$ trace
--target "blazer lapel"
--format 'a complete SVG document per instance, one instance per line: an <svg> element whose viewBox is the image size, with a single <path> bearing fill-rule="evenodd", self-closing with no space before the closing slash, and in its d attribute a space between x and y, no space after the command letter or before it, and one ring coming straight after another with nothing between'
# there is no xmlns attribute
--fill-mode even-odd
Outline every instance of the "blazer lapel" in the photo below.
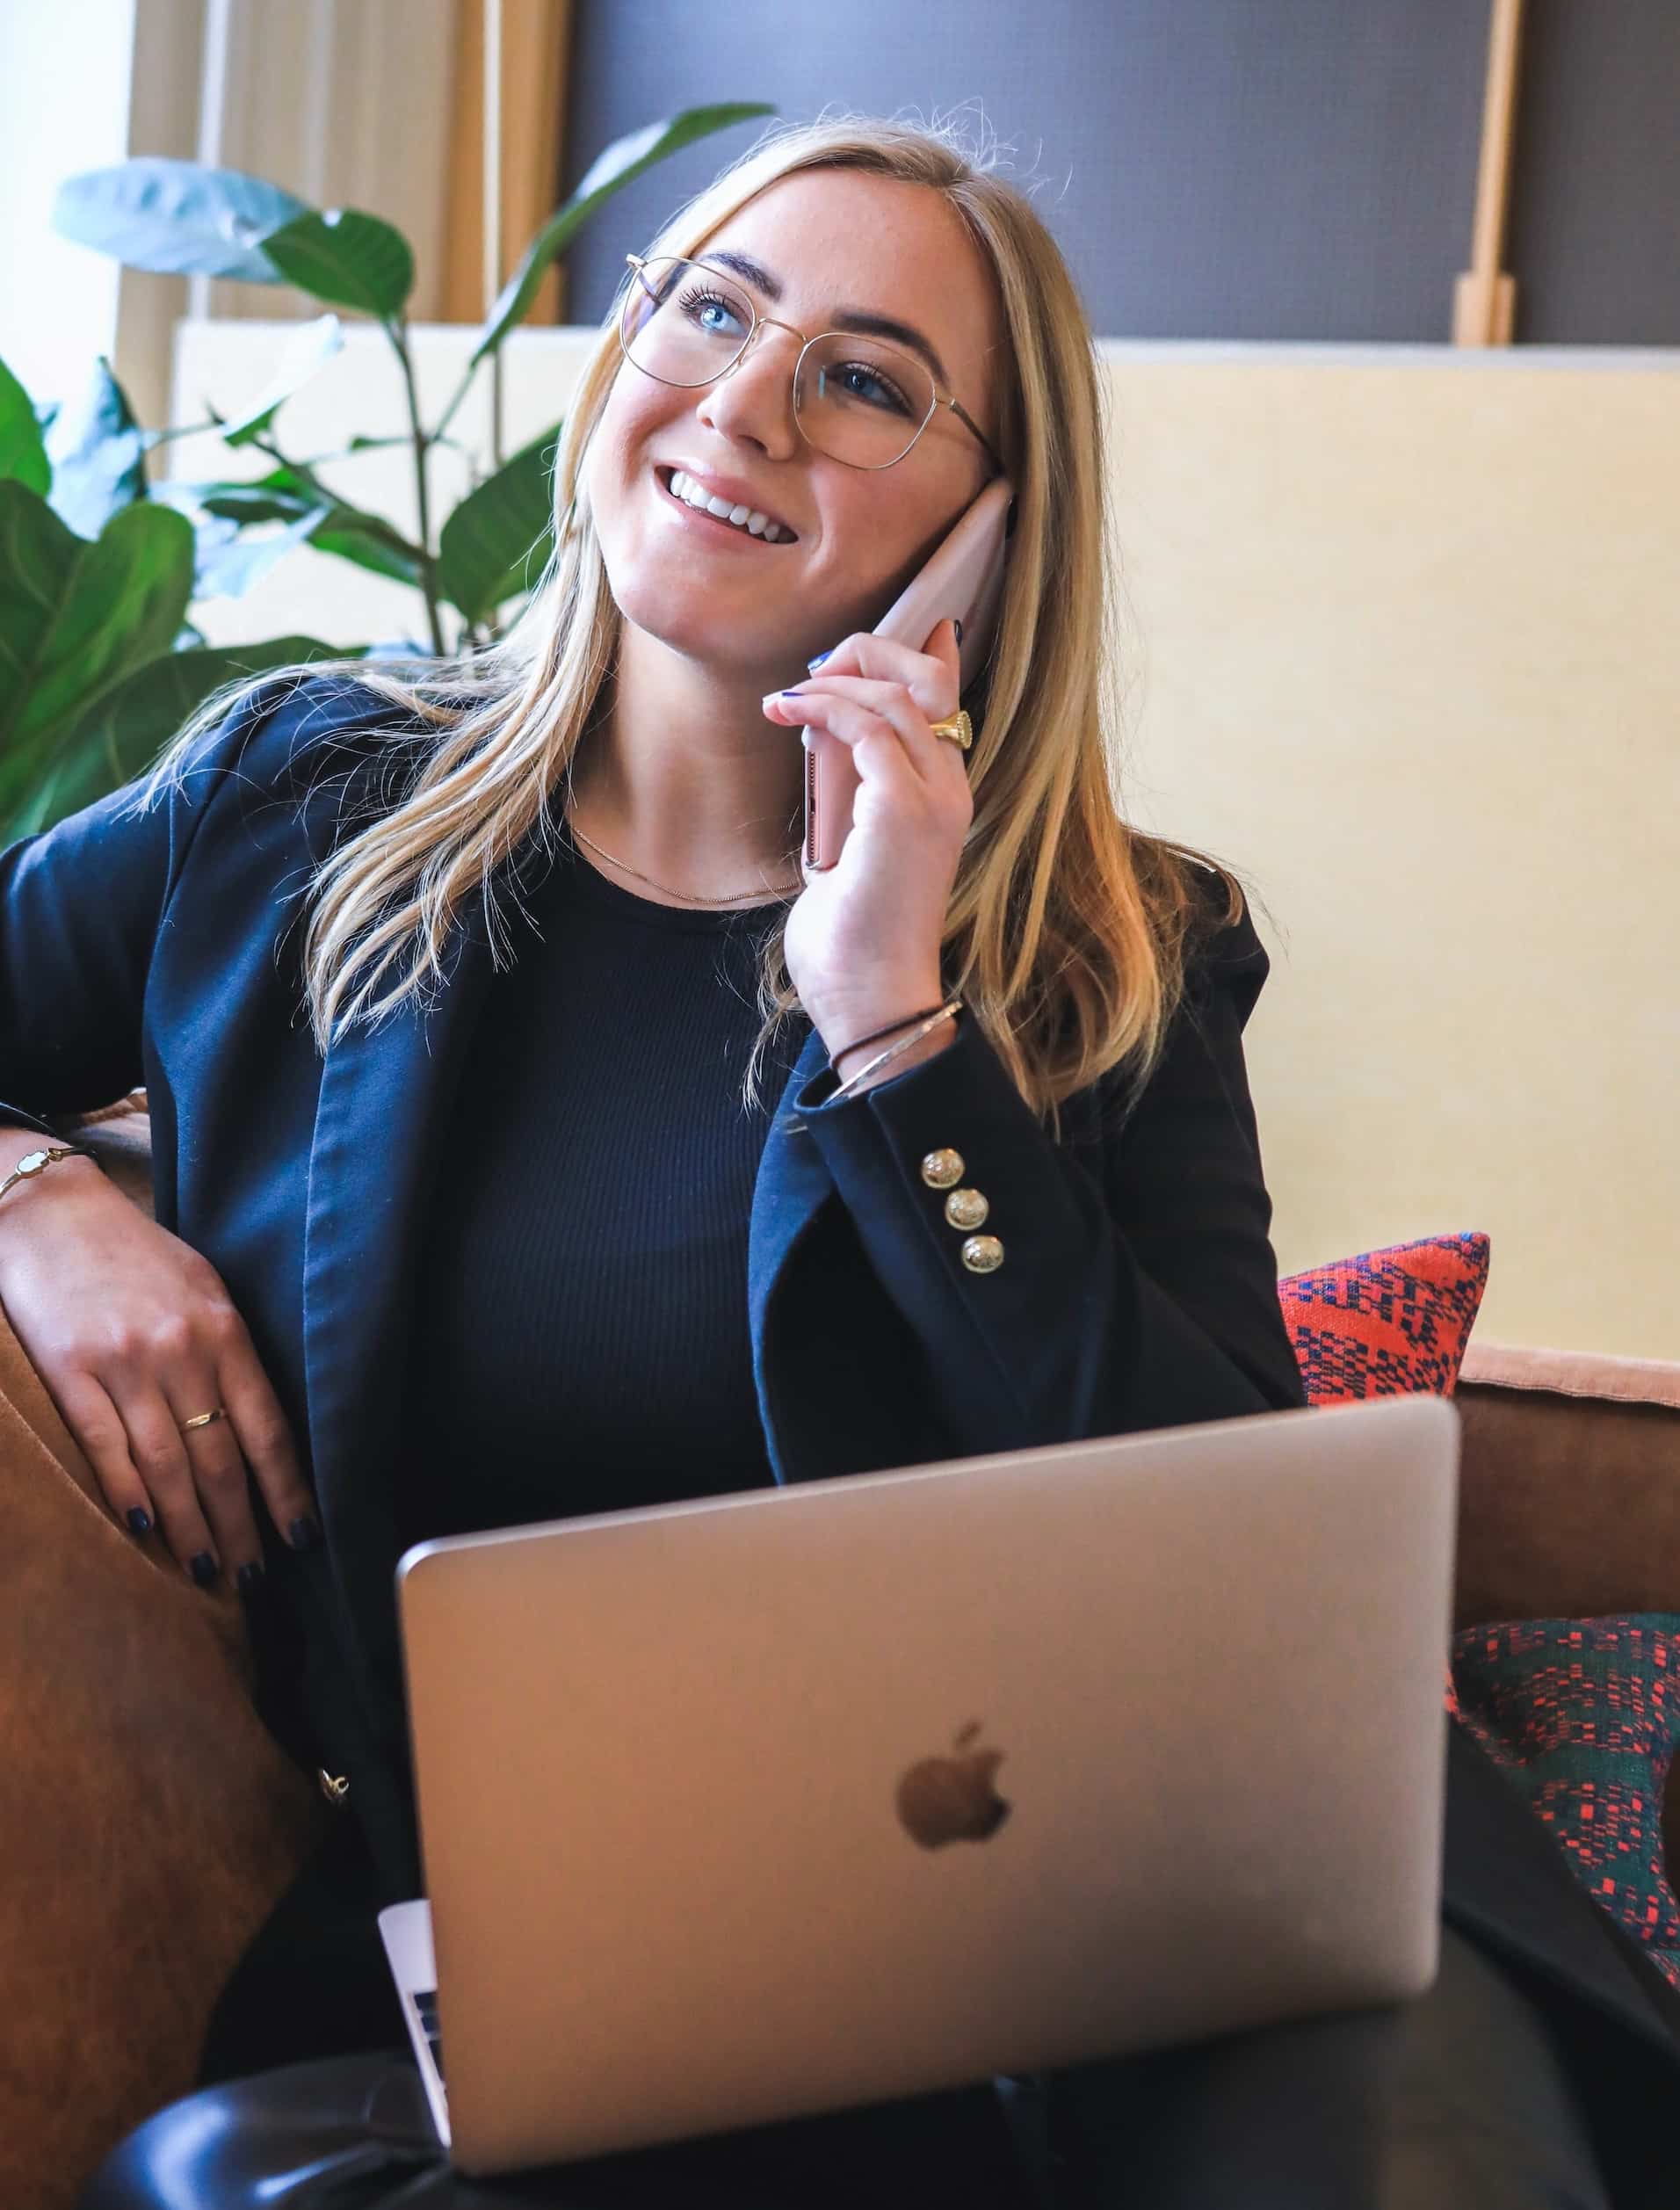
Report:
<svg viewBox="0 0 1680 2210"><path fill-rule="evenodd" d="M816 1144L792 1112L792 1101L827 1063L827 1050L820 1033L813 1027L779 1098L759 1162L749 1219L748 1263L748 1297L754 1380L771 1467L779 1483L797 1472L798 1451L788 1413L775 1395L771 1329L777 1292L793 1252L835 1186Z"/></svg>
<svg viewBox="0 0 1680 2210"><path fill-rule="evenodd" d="M322 1068L308 1175L303 1278L303 1337L309 1431L317 1493L336 1581L347 1657L374 1733L401 1740L405 1727L394 1577L399 1525L394 1477L407 1373L419 1238L472 1033L493 968L481 893L474 901L445 959L445 980L428 1011L410 1001L373 1031L360 1025L328 1051Z"/></svg>
<svg viewBox="0 0 1680 2210"><path fill-rule="evenodd" d="M407 1723L394 1574L402 1529L395 1488L423 1223L443 1163L442 1153L493 965L481 895L445 955L445 981L427 1011L410 1002L373 1031L360 1025L328 1052L322 1070L307 1189L303 1279L303 1350L310 1446L330 1582L324 1628L336 1637L358 1707L366 1752L351 1793L392 1893L417 1893L420 1871L407 1797ZM815 1143L789 1112L789 1102L827 1062L821 1036L814 1030L781 1093L761 1159L749 1221L748 1286L754 1378L777 1481L827 1469L822 1435L800 1417L807 1392L786 1383L776 1393L778 1293L792 1255L834 1188Z"/></svg>

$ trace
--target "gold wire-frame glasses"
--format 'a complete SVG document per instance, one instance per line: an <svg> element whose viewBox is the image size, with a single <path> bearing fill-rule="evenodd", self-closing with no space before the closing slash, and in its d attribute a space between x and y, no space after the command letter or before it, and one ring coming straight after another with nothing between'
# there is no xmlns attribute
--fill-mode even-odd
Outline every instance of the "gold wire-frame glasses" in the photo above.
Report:
<svg viewBox="0 0 1680 2210"><path fill-rule="evenodd" d="M764 326L781 329L801 339L801 347L792 373L794 419L802 438L844 465L873 472L897 464L913 447L941 407L952 412L981 444L1000 475L1003 472L1003 460L984 432L952 394L942 389L926 365L899 348L872 338L869 343L912 367L931 393L926 409L902 447L888 460L871 462L850 460L808 436L800 416L801 372L811 348L835 338L856 344L855 334L828 330L810 337L793 325L759 313L754 301L727 273L705 262L676 256L647 257L630 253L624 257L633 273L618 315L618 330L622 352L628 362L653 379L680 388L700 388L733 372ZM637 359L633 345L639 330L630 329L633 309L648 301L660 307L670 287L665 280L657 290L645 274L652 267L665 272L697 269L743 305L750 320L747 333L728 360L702 377L688 380L660 375Z"/></svg>

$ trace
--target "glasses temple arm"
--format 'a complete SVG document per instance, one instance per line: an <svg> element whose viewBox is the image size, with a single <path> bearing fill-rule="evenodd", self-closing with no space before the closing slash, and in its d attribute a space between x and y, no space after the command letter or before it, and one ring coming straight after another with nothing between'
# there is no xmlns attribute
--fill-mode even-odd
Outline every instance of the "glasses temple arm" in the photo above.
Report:
<svg viewBox="0 0 1680 2210"><path fill-rule="evenodd" d="M970 414L953 395L946 395L945 402L972 432L984 447L1001 474L1004 473L1004 464L1001 456Z"/></svg>

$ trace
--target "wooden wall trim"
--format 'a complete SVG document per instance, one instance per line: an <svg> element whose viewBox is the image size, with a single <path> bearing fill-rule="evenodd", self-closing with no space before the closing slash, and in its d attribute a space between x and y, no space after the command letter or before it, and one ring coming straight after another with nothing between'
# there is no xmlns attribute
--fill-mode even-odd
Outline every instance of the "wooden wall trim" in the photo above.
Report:
<svg viewBox="0 0 1680 2210"><path fill-rule="evenodd" d="M561 200L566 105L572 43L573 0L503 0L501 281L511 272L533 235ZM485 311L482 239L484 0L458 0L439 319L449 322L478 322ZM565 314L563 269L547 272L527 320L533 323L558 323Z"/></svg>
<svg viewBox="0 0 1680 2210"><path fill-rule="evenodd" d="M1517 123L1523 0L1493 0L1470 269L1456 279L1453 307L1453 343L1458 345L1510 345L1513 338L1516 300L1516 279L1500 269L1507 233L1512 149Z"/></svg>

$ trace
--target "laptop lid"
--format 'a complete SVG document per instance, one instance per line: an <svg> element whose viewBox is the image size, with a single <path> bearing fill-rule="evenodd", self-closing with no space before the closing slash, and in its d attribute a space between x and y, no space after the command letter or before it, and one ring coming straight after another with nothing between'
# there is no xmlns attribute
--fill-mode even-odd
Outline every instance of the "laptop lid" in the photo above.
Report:
<svg viewBox="0 0 1680 2210"><path fill-rule="evenodd" d="M1435 1975L1459 1415L1446 1400L1419 1395L1097 1439L419 1544L397 1569L420 1823L456 2166L480 2174L728 2128L1416 1994Z"/></svg>

